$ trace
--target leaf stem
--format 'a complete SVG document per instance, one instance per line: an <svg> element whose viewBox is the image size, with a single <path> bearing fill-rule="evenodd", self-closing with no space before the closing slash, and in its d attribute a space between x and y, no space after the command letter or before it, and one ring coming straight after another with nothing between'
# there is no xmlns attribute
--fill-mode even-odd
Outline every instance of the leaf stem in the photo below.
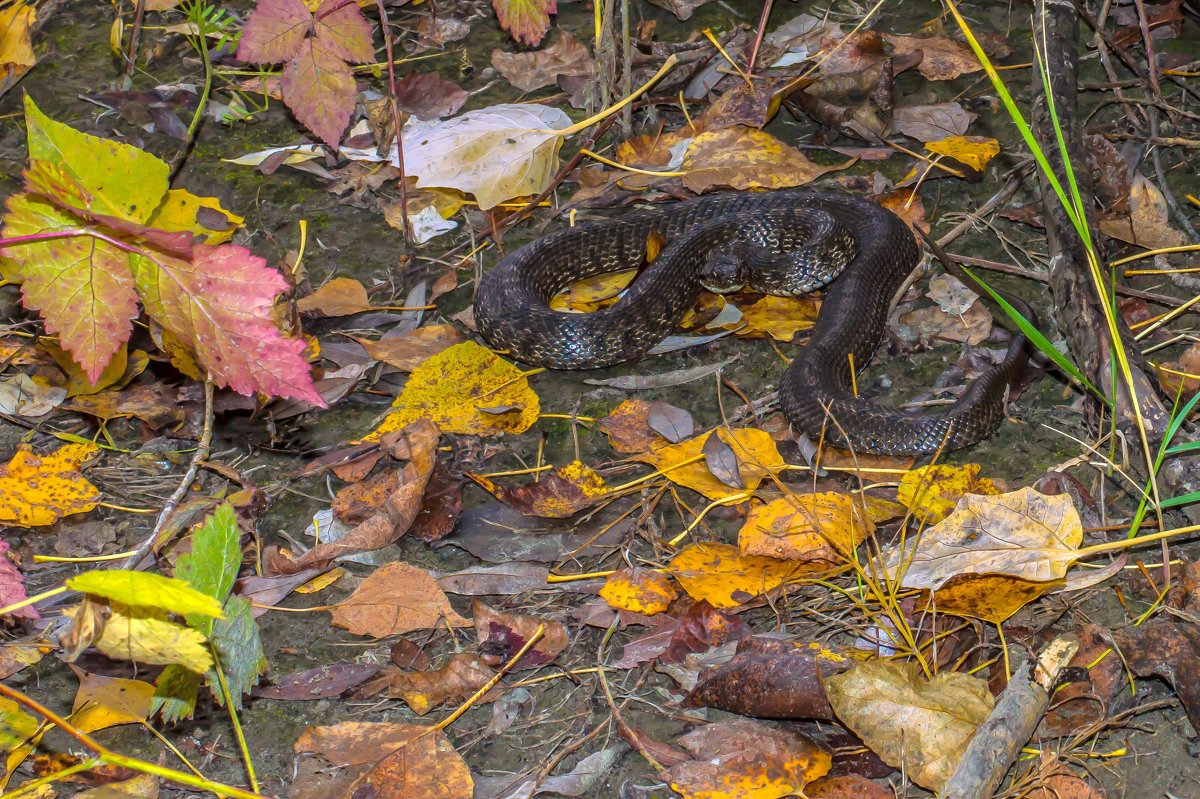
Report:
<svg viewBox="0 0 1200 799"><path fill-rule="evenodd" d="M678 57L673 53L652 77L638 89L617 103L580 122L569 127L553 132L564 138L573 135L614 114L635 100L647 91L671 69L678 61Z"/></svg>

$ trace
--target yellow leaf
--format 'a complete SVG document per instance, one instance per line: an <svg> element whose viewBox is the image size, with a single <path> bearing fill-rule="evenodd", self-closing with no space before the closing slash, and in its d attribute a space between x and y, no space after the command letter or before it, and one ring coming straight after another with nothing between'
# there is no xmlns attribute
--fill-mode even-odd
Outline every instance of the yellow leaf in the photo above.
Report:
<svg viewBox="0 0 1200 799"><path fill-rule="evenodd" d="M30 31L36 17L36 10L34 6L20 0L16 3L0 10L0 96L20 80L37 61L32 46Z"/></svg>
<svg viewBox="0 0 1200 799"><path fill-rule="evenodd" d="M611 607L650 615L654 615L665 611L678 595L678 590L669 575L654 570L638 568L625 568L612 573L598 593Z"/></svg>
<svg viewBox="0 0 1200 799"><path fill-rule="evenodd" d="M553 310L573 312L590 312L598 310L614 303L619 299L620 294L637 275L638 270L634 268L615 272L604 273L575 282L551 299L548 306Z"/></svg>
<svg viewBox="0 0 1200 799"><path fill-rule="evenodd" d="M165 612L153 608L128 606L110 601L111 614L94 644L97 649L110 657L157 665L179 665L202 675L212 669L213 664L205 636L196 630L167 620Z"/></svg>
<svg viewBox="0 0 1200 799"><path fill-rule="evenodd" d="M933 465L919 468L904 475L898 490L898 500L910 510L919 519L926 522L937 522L947 517L954 509L960 498L967 494L997 495L1002 491L991 478L980 478L981 466L977 464L967 464L963 466Z"/></svg>
<svg viewBox="0 0 1200 799"><path fill-rule="evenodd" d="M143 774L124 781L94 787L76 794L73 799L156 799L159 795L159 778L149 774Z"/></svg>
<svg viewBox="0 0 1200 799"><path fill-rule="evenodd" d="M696 491L713 500L726 498L745 491L754 491L766 475L779 471L785 464L769 434L758 429L740 428L731 431L721 428L676 444L665 446L651 452L635 455L634 459L653 465L672 481ZM717 435L731 447L738 460L738 470L744 489L736 489L720 481L710 472L702 455L703 447L709 435ZM692 459L697 461L684 466L676 465Z"/></svg>
<svg viewBox="0 0 1200 799"><path fill-rule="evenodd" d="M820 308L820 301L810 297L782 297L768 294L743 310L743 319L744 325L738 328L737 335L744 337L760 337L768 335L777 340L790 343L797 332L811 329L815 324Z"/></svg>
<svg viewBox="0 0 1200 799"><path fill-rule="evenodd" d="M22 445L7 465L0 466L0 524L24 527L46 526L54 523L63 516L88 512L95 508L100 498L99 491L80 474L81 467L98 452L98 448L90 444L68 444L44 456L35 456L28 447Z"/></svg>
<svg viewBox="0 0 1200 799"><path fill-rule="evenodd" d="M197 196L183 189L170 189L159 206L155 209L147 223L151 227L169 231L187 231L199 236L204 244L215 245L229 242L244 221L242 217L224 209L217 198Z"/></svg>
<svg viewBox="0 0 1200 799"><path fill-rule="evenodd" d="M1000 574L965 574L953 577L934 593L927 606L938 613L975 618L999 625L1024 606L1046 594L1060 589L1065 584L1065 580L1033 581Z"/></svg>
<svg viewBox="0 0 1200 799"><path fill-rule="evenodd" d="M336 582L346 575L347 571L340 567L336 567L315 577L295 589L295 592L299 594L310 594L317 593Z"/></svg>
<svg viewBox="0 0 1200 799"><path fill-rule="evenodd" d="M968 574L998 574L1041 582L1061 579L1074 559L1083 536L1082 523L1069 495L1044 495L1029 487L996 496L964 495L955 511L942 521L926 530L910 553L894 550L888 559L888 567L895 577L903 569L903 587L938 590L953 577Z"/></svg>
<svg viewBox="0 0 1200 799"><path fill-rule="evenodd" d="M670 562L667 567L687 593L696 600L705 600L717 608L735 607L780 585L797 571L794 563L767 557L741 555L736 547L720 543L692 544L679 552Z"/></svg>
<svg viewBox="0 0 1200 799"><path fill-rule="evenodd" d="M537 481L512 488L500 486L483 476L465 472L467 476L493 495L522 514L547 518L566 518L595 503L606 496L608 489L600 475L581 461L573 461Z"/></svg>
<svg viewBox="0 0 1200 799"><path fill-rule="evenodd" d="M383 434L402 429L419 418L428 418L445 433L472 435L493 435L524 432L535 422L540 411L539 400L521 371L474 342L463 342L435 355L414 369L407 383L395 400L390 415L364 440L375 441Z"/></svg>
<svg viewBox="0 0 1200 799"><path fill-rule="evenodd" d="M30 738L39 726L37 719L25 711L14 701L4 697L0 697L0 751L10 752Z"/></svg>
<svg viewBox="0 0 1200 799"><path fill-rule="evenodd" d="M739 189L764 188L776 189L798 186L811 182L824 173L849 166L853 161L837 166L828 167L815 164L795 148L777 139L764 131L740 125L714 131L707 131L695 136L687 148L682 165L684 185L697 194L717 186Z"/></svg>
<svg viewBox="0 0 1200 799"><path fill-rule="evenodd" d="M994 701L984 680L963 673L943 671L927 681L916 663L893 661L869 661L823 680L828 698L839 720L844 723L887 763L896 767L903 766L914 782L935 792L943 786L958 763L967 743L992 710Z"/></svg>
<svg viewBox="0 0 1200 799"><path fill-rule="evenodd" d="M83 573L70 578L66 582L68 587L79 592L108 599L128 606L156 608L179 614L195 613L214 618L223 618L222 607L216 599L193 588L184 581L148 572L117 570L97 570Z"/></svg>
<svg viewBox="0 0 1200 799"><path fill-rule="evenodd" d="M80 674L80 684L72 708L72 723L85 732L91 732L115 726L143 721L148 718L155 689L154 685L139 680L115 678L92 674Z"/></svg>
<svg viewBox="0 0 1200 799"><path fill-rule="evenodd" d="M950 157L964 164L977 172L982 172L990 160L1000 153L1000 145L996 139L976 136L952 136L943 139L925 143L925 148L933 153Z"/></svg>
<svg viewBox="0 0 1200 799"><path fill-rule="evenodd" d="M834 492L825 492L784 497L752 509L739 533L739 544L742 555L759 555L802 562L823 570L841 561L874 532L874 525L862 505L847 495Z"/></svg>

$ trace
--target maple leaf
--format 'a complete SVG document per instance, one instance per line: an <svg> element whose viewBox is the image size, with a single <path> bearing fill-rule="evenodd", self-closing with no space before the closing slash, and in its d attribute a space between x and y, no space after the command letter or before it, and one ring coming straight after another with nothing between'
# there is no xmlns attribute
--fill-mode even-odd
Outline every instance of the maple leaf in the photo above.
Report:
<svg viewBox="0 0 1200 799"><path fill-rule="evenodd" d="M493 0L493 5L499 22L502 28L510 32L514 39L527 45L534 46L540 43L550 25L549 16L556 13L556 0Z"/></svg>
<svg viewBox="0 0 1200 799"><path fill-rule="evenodd" d="M285 337L270 319L275 297L288 287L283 277L244 247L229 244L217 246L198 245L190 261L160 255L156 260L138 256L134 260L134 278L146 312L170 332L191 344L201 365L209 371L215 383L243 394L263 393L273 396L297 398L324 407L325 403L312 385L308 363L301 357L305 346L303 339Z"/></svg>
<svg viewBox="0 0 1200 799"><path fill-rule="evenodd" d="M353 74L347 64L336 56L325 51L318 40L310 39L303 43L300 54L288 62L281 77L281 86L285 103L301 123L329 145L336 147L353 111L356 97L356 88Z"/></svg>
<svg viewBox="0 0 1200 799"><path fill-rule="evenodd" d="M303 0L261 0L246 22L236 55L240 60L259 63L277 63L289 60L297 54L301 45L313 28L313 17Z"/></svg>

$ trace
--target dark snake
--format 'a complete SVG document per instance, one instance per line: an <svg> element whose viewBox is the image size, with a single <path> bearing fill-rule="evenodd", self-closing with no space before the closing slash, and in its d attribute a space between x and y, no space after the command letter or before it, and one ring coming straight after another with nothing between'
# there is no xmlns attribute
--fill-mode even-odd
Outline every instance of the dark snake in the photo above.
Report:
<svg viewBox="0 0 1200 799"><path fill-rule="evenodd" d="M671 332L706 287L730 291L745 286L764 293L798 295L829 285L811 338L782 377L778 391L782 409L790 424L810 436L866 453L914 455L967 447L991 435L1004 418L1007 387L1019 378L1029 358L1024 337L1016 333L1002 362L979 375L954 404L935 411L909 412L881 406L855 394L851 372L867 365L882 340L893 296L919 262L920 250L909 228L895 214L871 202L838 194L788 191L718 194L576 226L545 236L508 254L480 281L473 312L480 333L489 344L527 363L554 369L591 369L639 359ZM588 314L550 310L549 299L579 279L646 264L648 243L659 235L667 244L612 306Z"/></svg>

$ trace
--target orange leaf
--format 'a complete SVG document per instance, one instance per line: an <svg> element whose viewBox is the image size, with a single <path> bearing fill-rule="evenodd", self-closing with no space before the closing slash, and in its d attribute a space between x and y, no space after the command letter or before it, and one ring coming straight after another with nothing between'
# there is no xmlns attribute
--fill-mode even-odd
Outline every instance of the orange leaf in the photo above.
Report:
<svg viewBox="0 0 1200 799"><path fill-rule="evenodd" d="M696 600L705 600L715 608L735 607L780 585L796 572L796 564L768 557L741 555L735 546L719 543L691 544L679 552L670 562L667 567L687 593Z"/></svg>
<svg viewBox="0 0 1200 799"><path fill-rule="evenodd" d="M332 609L333 623L355 634L381 638L420 629L427 629L444 624L454 627L469 627L473 623L456 613L433 577L423 570L402 562L394 562L385 565L363 580L355 592Z"/></svg>
<svg viewBox="0 0 1200 799"><path fill-rule="evenodd" d="M600 589L599 594L611 607L650 615L654 615L665 611L678 595L678 590L669 575L653 570L638 568L626 568L617 571L608 577L604 586Z"/></svg>
<svg viewBox="0 0 1200 799"><path fill-rule="evenodd" d="M967 464L963 466L933 465L919 468L904 475L898 490L898 500L912 511L916 517L926 522L937 522L947 517L955 508L960 498L966 494L998 495L1003 491L992 478L980 478L981 465L977 464Z"/></svg>
<svg viewBox="0 0 1200 799"><path fill-rule="evenodd" d="M739 544L742 555L760 555L808 563L818 569L824 569L841 561L874 531L874 525L862 505L847 495L834 492L786 496L752 509L739 534Z"/></svg>
<svg viewBox="0 0 1200 799"><path fill-rule="evenodd" d="M101 493L80 474L80 468L98 452L98 448L90 444L68 444L44 456L36 456L29 447L22 444L8 464L0 467L0 523L23 527L48 526L64 516L88 512L96 507Z"/></svg>

